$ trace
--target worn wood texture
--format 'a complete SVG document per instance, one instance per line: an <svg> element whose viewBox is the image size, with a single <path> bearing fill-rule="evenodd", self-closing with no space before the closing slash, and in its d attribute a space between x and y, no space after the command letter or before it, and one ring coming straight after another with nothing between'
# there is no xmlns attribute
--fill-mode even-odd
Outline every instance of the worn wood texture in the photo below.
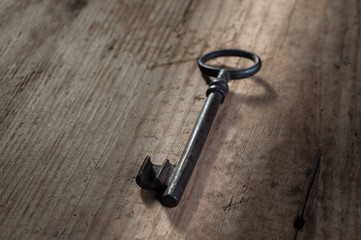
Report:
<svg viewBox="0 0 361 240"><path fill-rule="evenodd" d="M0 239L337 239L361 239L361 158L360 154L361 138L361 63L360 41L361 3L355 0L316 1L296 0L253 1L249 0L131 1L59 0L1 0L0 8ZM245 49L257 53L263 60L263 68L256 77L230 83L231 92L221 108L181 204L173 209L163 207L151 192L140 189L134 182L138 169L147 153L157 164L167 158L176 164L205 98L206 86L196 65L196 58L211 50L228 47Z"/></svg>

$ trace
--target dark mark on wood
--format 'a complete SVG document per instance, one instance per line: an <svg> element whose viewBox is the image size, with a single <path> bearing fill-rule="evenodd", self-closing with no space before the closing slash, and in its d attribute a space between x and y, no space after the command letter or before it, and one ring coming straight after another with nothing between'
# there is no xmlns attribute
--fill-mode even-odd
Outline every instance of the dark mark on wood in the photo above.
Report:
<svg viewBox="0 0 361 240"><path fill-rule="evenodd" d="M87 1L85 0L70 0L67 4L67 8L68 10L76 12L79 11L87 5Z"/></svg>

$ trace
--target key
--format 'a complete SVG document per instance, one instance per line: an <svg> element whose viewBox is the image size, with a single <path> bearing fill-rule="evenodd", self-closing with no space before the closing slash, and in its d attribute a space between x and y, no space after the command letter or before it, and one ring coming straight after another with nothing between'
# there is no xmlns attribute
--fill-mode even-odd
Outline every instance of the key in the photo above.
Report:
<svg viewBox="0 0 361 240"><path fill-rule="evenodd" d="M252 76L260 70L262 64L260 59L256 54L238 49L221 49L223 50L214 51L207 54L198 59L198 65L209 86L206 92L207 97L203 107L199 115L192 132L181 156L179 163L176 165L171 164L167 158L162 165L157 165L152 163L149 155L145 158L136 178L136 182L141 188L156 191L162 193L161 202L164 206L170 207L174 207L178 205L185 190L188 182L195 167L217 112L220 106L223 102L229 90L228 81L232 79L240 79ZM210 60L219 57L231 57L229 56L251 59L255 65L245 69L231 69L219 68L205 64ZM208 76L217 78L211 81Z"/></svg>

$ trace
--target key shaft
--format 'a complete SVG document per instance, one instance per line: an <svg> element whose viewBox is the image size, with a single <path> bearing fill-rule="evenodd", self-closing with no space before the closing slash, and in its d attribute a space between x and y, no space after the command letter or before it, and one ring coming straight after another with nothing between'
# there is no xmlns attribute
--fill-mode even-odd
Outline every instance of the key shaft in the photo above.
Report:
<svg viewBox="0 0 361 240"><path fill-rule="evenodd" d="M171 207L177 206L183 194L198 160L211 127L218 110L228 91L228 86L227 82L229 78L226 71L222 71L216 80L210 83L209 89L207 91L207 98L203 107L199 115L182 155L179 163L174 169L170 179L169 184L161 200L164 205Z"/></svg>
<svg viewBox="0 0 361 240"><path fill-rule="evenodd" d="M218 110L221 104L224 100L228 92L229 73L225 70L222 69L219 74L216 80L210 82L209 87L206 94L207 98L203 107L199 115L179 162L176 166L170 164L168 160L167 160L160 166L152 164L149 156L147 156L137 176L137 183L143 188L151 189L160 192L164 191L163 196L161 199L162 204L169 207L174 207L178 205L198 160L209 132Z"/></svg>

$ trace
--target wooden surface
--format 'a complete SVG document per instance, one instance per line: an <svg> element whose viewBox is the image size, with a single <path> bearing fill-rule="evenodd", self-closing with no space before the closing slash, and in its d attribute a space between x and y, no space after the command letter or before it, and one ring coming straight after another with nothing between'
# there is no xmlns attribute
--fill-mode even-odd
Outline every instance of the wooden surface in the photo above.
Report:
<svg viewBox="0 0 361 240"><path fill-rule="evenodd" d="M361 51L361 2L353 0L318 1L294 0L254 1L250 0L130 1L43 0L23 1L1 0L0 8L0 239L361 239L361 153ZM173 163L177 162L204 101L206 86L196 65L196 59L204 53L221 48L242 48L257 53L263 59L263 69L255 77L230 83L231 92L220 110L184 196L179 206L172 209L163 207L152 192L140 189L135 182L135 176L145 156L150 154L154 162L160 163L167 158Z"/></svg>

